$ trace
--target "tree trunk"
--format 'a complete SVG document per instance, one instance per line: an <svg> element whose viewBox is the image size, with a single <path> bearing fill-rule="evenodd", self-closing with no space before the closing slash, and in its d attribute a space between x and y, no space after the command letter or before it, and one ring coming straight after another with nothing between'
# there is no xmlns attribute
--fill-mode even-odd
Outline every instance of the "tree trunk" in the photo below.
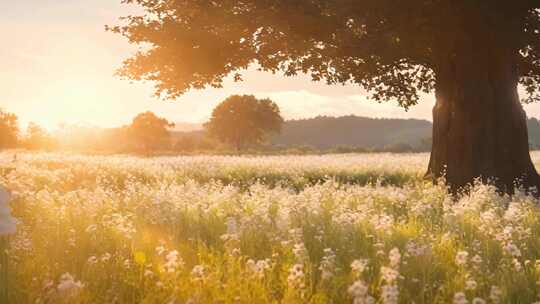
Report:
<svg viewBox="0 0 540 304"><path fill-rule="evenodd" d="M433 145L427 175L434 179L444 177L453 194L477 179L495 184L501 192L512 194L516 183L528 189L539 185L539 177L530 158L526 117L518 96L518 73L517 66L518 50L497 41L499 33L487 31L479 34L465 35L453 44L441 59L436 72L436 104L433 109Z"/></svg>

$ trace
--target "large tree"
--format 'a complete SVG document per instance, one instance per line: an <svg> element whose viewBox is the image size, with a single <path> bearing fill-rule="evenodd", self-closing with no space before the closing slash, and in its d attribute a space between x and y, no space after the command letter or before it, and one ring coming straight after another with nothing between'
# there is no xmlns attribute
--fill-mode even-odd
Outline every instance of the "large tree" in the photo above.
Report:
<svg viewBox="0 0 540 304"><path fill-rule="evenodd" d="M433 147L427 173L435 179L444 175L454 190L469 183L475 178L494 179L501 190L511 192L517 178L526 186L538 186L540 179L530 159L527 138L526 117L518 95L518 83L523 85L526 102L539 100L540 68L540 1L532 0L219 0L123 0L127 3L135 3L145 10L143 14L125 17L124 24L109 29L126 37L132 43L144 46L137 54L126 60L120 74L131 79L155 81L157 95L174 98L193 88L220 87L225 77L231 75L240 80L240 72L256 62L262 70L293 75L301 72L310 74L315 81L322 80L329 84L354 83L368 90L376 100L395 100L405 108L415 105L421 92L435 92L437 102L433 110Z"/></svg>
<svg viewBox="0 0 540 304"><path fill-rule="evenodd" d="M220 140L233 146L238 150L257 144L264 142L271 133L280 133L283 122L283 118L281 117L279 107L269 99L258 99L251 95L233 95L228 98L218 105L213 111L209 122L204 125L210 135Z"/></svg>

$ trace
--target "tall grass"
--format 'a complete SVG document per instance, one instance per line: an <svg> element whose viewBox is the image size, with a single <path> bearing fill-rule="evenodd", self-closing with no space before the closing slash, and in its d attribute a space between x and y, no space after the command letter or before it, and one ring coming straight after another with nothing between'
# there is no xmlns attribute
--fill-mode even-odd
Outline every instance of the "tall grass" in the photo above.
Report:
<svg viewBox="0 0 540 304"><path fill-rule="evenodd" d="M138 159L127 157L89 157L73 155L38 154L20 156L16 169L3 177L0 182L14 192L13 210L20 222L9 248L9 298L12 303L450 303L532 303L539 300L540 264L540 210L536 199L520 193L512 198L499 196L493 188L478 183L468 195L455 200L448 196L445 188L421 180L427 155L391 155L243 158L211 157Z"/></svg>

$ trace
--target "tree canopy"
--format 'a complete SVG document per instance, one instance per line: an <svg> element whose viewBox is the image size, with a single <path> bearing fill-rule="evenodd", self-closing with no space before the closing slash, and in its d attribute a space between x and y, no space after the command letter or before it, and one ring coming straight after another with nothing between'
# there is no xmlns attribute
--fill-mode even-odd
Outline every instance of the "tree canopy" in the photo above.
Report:
<svg viewBox="0 0 540 304"><path fill-rule="evenodd" d="M134 118L132 123L129 127L129 132L137 147L147 152L150 150L154 150L165 147L168 143L170 135L168 128L174 127L174 123L172 123L163 118L157 116L151 112L146 112L138 115Z"/></svg>
<svg viewBox="0 0 540 304"><path fill-rule="evenodd" d="M52 149L55 145L55 139L43 128L36 123L30 122L27 127L25 136L22 139L22 146L28 149L33 150L48 149Z"/></svg>
<svg viewBox="0 0 540 304"><path fill-rule="evenodd" d="M210 121L204 125L209 134L223 142L233 145L237 149L242 149L249 145L258 144L262 143L267 137L269 133L279 133L284 119L281 117L279 107L269 99L258 99L251 95L234 95L221 102L213 111Z"/></svg>
<svg viewBox="0 0 540 304"><path fill-rule="evenodd" d="M540 74L540 2L536 0L347 0L181 0L122 0L126 3L135 3L144 9L144 14L123 17L124 24L107 28L126 37L130 42L141 46L140 51L124 62L118 74L136 80L149 80L155 82L157 95L167 98L175 98L192 88L221 87L225 76L234 75L235 80L241 80L241 71L256 63L261 70L293 75L301 72L309 74L316 81L325 81L330 84L355 83L368 90L377 101L395 99L405 108L418 103L420 92L429 92L434 89L441 62L455 56L455 45L474 43L486 47L487 40L481 37L495 34L500 45L516 50L520 81L528 93L524 100L529 102L539 100Z"/></svg>
<svg viewBox="0 0 540 304"><path fill-rule="evenodd" d="M17 145L19 133L19 129L18 118L15 114L11 113L5 111L0 109L0 149L9 148L13 148Z"/></svg>

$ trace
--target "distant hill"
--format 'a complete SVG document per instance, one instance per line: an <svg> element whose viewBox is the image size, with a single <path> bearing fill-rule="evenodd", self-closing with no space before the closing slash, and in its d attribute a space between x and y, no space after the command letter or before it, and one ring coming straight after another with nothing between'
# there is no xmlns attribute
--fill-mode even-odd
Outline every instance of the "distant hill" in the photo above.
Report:
<svg viewBox="0 0 540 304"><path fill-rule="evenodd" d="M380 119L354 116L332 117L320 116L312 119L292 120L285 123L281 134L272 139L272 143L279 145L291 146L306 145L321 149L326 149L338 146L350 146L368 148L381 148L390 144L403 143L413 146L420 146L422 142L431 137L432 124L427 120L409 119Z"/></svg>
<svg viewBox="0 0 540 304"><path fill-rule="evenodd" d="M540 149L540 122L538 119L534 118L529 118L527 122L528 127L529 143L532 149Z"/></svg>
<svg viewBox="0 0 540 304"><path fill-rule="evenodd" d="M270 139L271 144L289 147L307 146L319 149L329 149L341 146L368 148L384 148L392 145L405 144L418 149L427 150L431 136L432 123L426 120L412 119L400 119L370 118L351 115L352 116L334 117L321 116L309 119L293 120L286 121L280 134ZM201 138L205 135L201 125L179 123L173 133L173 137L178 138L186 137ZM540 149L540 121L535 118L528 118L529 140L531 147L535 149Z"/></svg>
<svg viewBox="0 0 540 304"><path fill-rule="evenodd" d="M307 146L319 149L328 149L340 146L367 148L382 148L394 144L406 144L416 148L423 145L425 140L431 138L431 124L428 120L408 119L380 119L354 116L332 117L320 116L311 119L291 120L285 122L281 133L270 140L271 144L290 147ZM179 138L185 137L200 138L204 136L204 130L197 128L185 131L175 128L172 137Z"/></svg>

